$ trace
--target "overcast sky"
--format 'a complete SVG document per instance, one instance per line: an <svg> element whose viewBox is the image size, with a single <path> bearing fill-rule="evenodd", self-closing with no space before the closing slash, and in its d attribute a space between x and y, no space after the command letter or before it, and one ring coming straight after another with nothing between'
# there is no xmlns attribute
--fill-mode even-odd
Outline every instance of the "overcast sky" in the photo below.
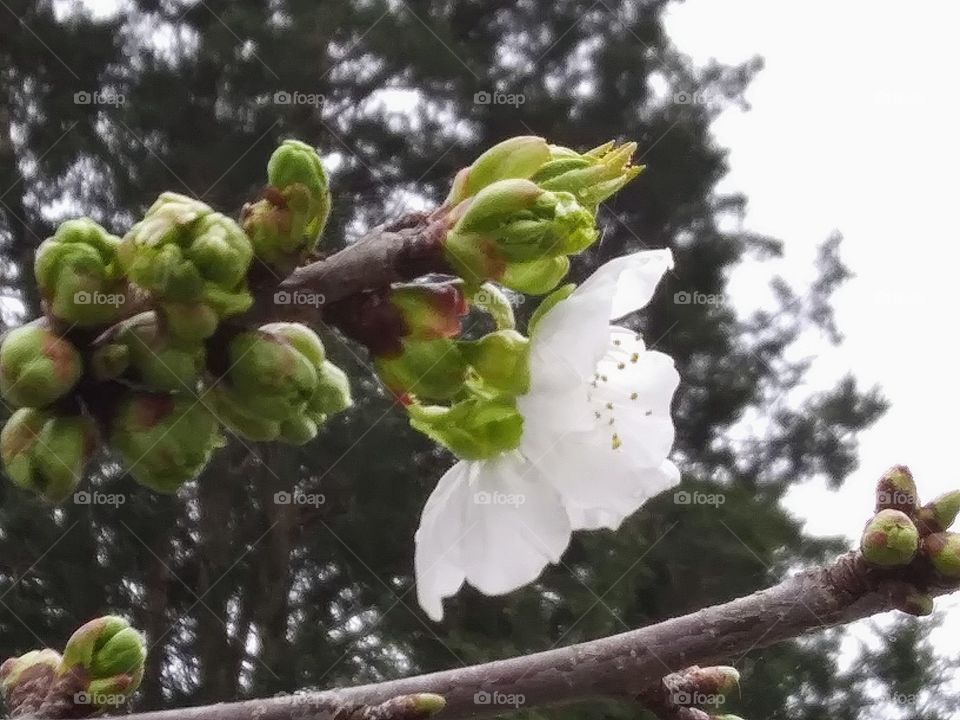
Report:
<svg viewBox="0 0 960 720"><path fill-rule="evenodd" d="M903 2L848 0L690 0L672 10L667 28L676 45L700 64L712 58L734 63L759 53L767 65L747 92L751 111L728 110L713 127L719 144L731 149L732 170L722 189L742 191L749 197L748 228L784 239L787 254L779 269L798 281L810 280L815 247L835 229L843 233L842 258L858 276L835 298L839 325L847 337L839 349L820 355L813 368L818 387L850 370L865 384L879 383L893 405L885 417L861 438L860 468L837 494L814 482L794 489L788 501L792 510L807 520L808 531L859 537L878 474L894 463L910 465L925 495L960 488L956 408L960 406L957 341L951 331L960 306L958 226L955 220L960 143L957 136L960 3L938 0ZM734 301L747 311L763 300L753 279L762 274L746 268L736 275ZM950 600L937 605L953 609L951 627L940 630L939 641L960 650L960 603Z"/></svg>

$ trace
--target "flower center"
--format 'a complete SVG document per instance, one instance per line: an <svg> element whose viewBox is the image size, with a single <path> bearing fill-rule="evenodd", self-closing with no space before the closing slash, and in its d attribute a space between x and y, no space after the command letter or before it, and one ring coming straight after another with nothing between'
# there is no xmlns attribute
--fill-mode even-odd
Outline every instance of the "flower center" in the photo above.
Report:
<svg viewBox="0 0 960 720"><path fill-rule="evenodd" d="M621 417L628 404L638 402L639 392L630 385L636 381L635 367L645 349L642 339L638 334L624 330L614 330L606 355L599 362L593 379L588 385L588 398L598 429L609 435L611 450L617 450L623 445L623 439L618 429L618 416Z"/></svg>

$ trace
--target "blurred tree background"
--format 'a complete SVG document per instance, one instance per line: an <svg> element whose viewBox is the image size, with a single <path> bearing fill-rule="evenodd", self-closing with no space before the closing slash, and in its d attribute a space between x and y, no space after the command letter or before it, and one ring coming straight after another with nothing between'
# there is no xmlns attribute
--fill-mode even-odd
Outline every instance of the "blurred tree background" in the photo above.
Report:
<svg viewBox="0 0 960 720"><path fill-rule="evenodd" d="M444 624L431 624L416 604L412 581L413 534L425 498L451 460L407 427L405 416L378 387L363 351L327 332L328 350L354 377L357 405L301 450L231 441L200 479L171 499L137 487L111 458L104 456L89 484L126 499L120 507L72 503L46 510L7 483L0 486L0 647L4 656L63 641L74 626L106 610L126 615L147 631L151 654L138 708L171 707L371 681L540 650L640 626L759 589L795 569L845 550L845 542L810 538L779 503L790 486L819 476L839 485L856 466L856 436L885 410L882 398L847 379L825 394L800 393L809 361L788 352L800 333L818 330L837 342L829 295L850 275L838 258L839 237L822 246L817 283L799 292L774 279L775 304L744 316L724 296L728 273L744 256L777 257L782 244L741 227L746 198L716 191L727 170L725 151L711 139L710 123L723 108L737 103L762 62L694 67L663 33L667 0L460 0L283 0L129 1L97 20L82 2L0 2L0 279L6 327L40 312L31 272L33 251L62 218L88 214L120 235L164 189L191 194L234 216L264 183L266 159L280 139L294 135L323 149L334 187L334 214L321 251L332 252L378 222L441 200L454 173L491 144L514 134L537 134L582 149L610 138L635 139L647 171L601 211L603 241L573 269L577 279L617 254L647 247L672 247L678 265L636 325L652 345L675 358L683 379L676 403L676 458L684 473L684 490L722 497L722 504L687 503L672 494L658 498L616 532L583 533L534 586L501 599L466 591L448 605ZM926 637L934 624L905 620L880 631L864 662L842 662L838 631L729 659L744 671L744 696L736 705L747 718L873 718L879 702L890 717L929 720L956 716L955 698L933 681L944 667ZM637 716L636 708L607 705L551 711L550 716ZM317 506L277 503L275 494L295 489L325 497Z"/></svg>

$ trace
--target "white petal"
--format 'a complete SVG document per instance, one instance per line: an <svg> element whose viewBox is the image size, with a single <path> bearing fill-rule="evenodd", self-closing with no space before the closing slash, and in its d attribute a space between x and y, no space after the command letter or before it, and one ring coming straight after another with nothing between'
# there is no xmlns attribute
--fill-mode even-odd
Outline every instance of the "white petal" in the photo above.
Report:
<svg viewBox="0 0 960 720"><path fill-rule="evenodd" d="M464 516L470 497L470 484L469 479L475 463L460 461L444 474L426 502L415 538L415 570L418 601L429 617L435 621L441 620L443 615L442 599L457 592L465 578L460 559L460 542L464 529Z"/></svg>
<svg viewBox="0 0 960 720"><path fill-rule="evenodd" d="M614 320L643 307L650 301L662 276L673 267L672 252L668 249L641 251L617 258L604 264L585 281L574 293L590 293L602 286L607 293L607 287L612 285L611 304L607 319Z"/></svg>
<svg viewBox="0 0 960 720"><path fill-rule="evenodd" d="M569 543L571 529L567 515L555 490L545 483L537 469L518 453L513 452L483 461L459 462L443 476L425 506L416 535L415 568L419 603L431 619L439 621L443 616L442 599L457 593L465 579L487 595L504 594L534 581L548 563L558 561Z"/></svg>
<svg viewBox="0 0 960 720"><path fill-rule="evenodd" d="M603 528L616 530L624 520L638 510L646 501L679 484L681 475L675 465L669 461L665 461L659 468L639 470L633 478L633 483L638 493L631 495L625 492L618 503L607 502L606 506L600 507L595 503L577 504L569 501L566 506L572 527L576 530L591 530Z"/></svg>
<svg viewBox="0 0 960 720"><path fill-rule="evenodd" d="M556 492L544 482L537 468L515 451L484 462L472 482L473 500L466 513L467 529L461 543L461 557L467 581L487 595L503 594L523 586L536 579L547 564L558 561L569 543L571 530L567 516Z"/></svg>
<svg viewBox="0 0 960 720"><path fill-rule="evenodd" d="M530 359L531 390L571 386L588 379L606 350L609 336L608 322L640 308L648 303L664 273L674 265L669 249L637 252L605 263L568 297L549 310L541 319L531 340Z"/></svg>

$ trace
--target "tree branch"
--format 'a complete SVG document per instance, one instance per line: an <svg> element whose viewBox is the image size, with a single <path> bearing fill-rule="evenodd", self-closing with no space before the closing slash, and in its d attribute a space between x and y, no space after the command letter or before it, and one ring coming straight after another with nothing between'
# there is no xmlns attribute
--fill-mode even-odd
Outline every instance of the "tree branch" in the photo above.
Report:
<svg viewBox="0 0 960 720"><path fill-rule="evenodd" d="M923 562L896 570L882 570L868 565L858 553L850 552L828 566L801 572L773 587L736 600L636 630L566 647L509 659L369 685L300 695L130 715L129 720L284 720L332 718L337 708L352 705L377 705L399 696L427 692L442 695L447 703L440 716L451 719L493 716L521 708L529 709L606 697L634 700L663 680L664 676L694 665L711 665L724 660L737 659L751 650L900 607L905 596L916 587L937 596L959 589L942 583Z"/></svg>

